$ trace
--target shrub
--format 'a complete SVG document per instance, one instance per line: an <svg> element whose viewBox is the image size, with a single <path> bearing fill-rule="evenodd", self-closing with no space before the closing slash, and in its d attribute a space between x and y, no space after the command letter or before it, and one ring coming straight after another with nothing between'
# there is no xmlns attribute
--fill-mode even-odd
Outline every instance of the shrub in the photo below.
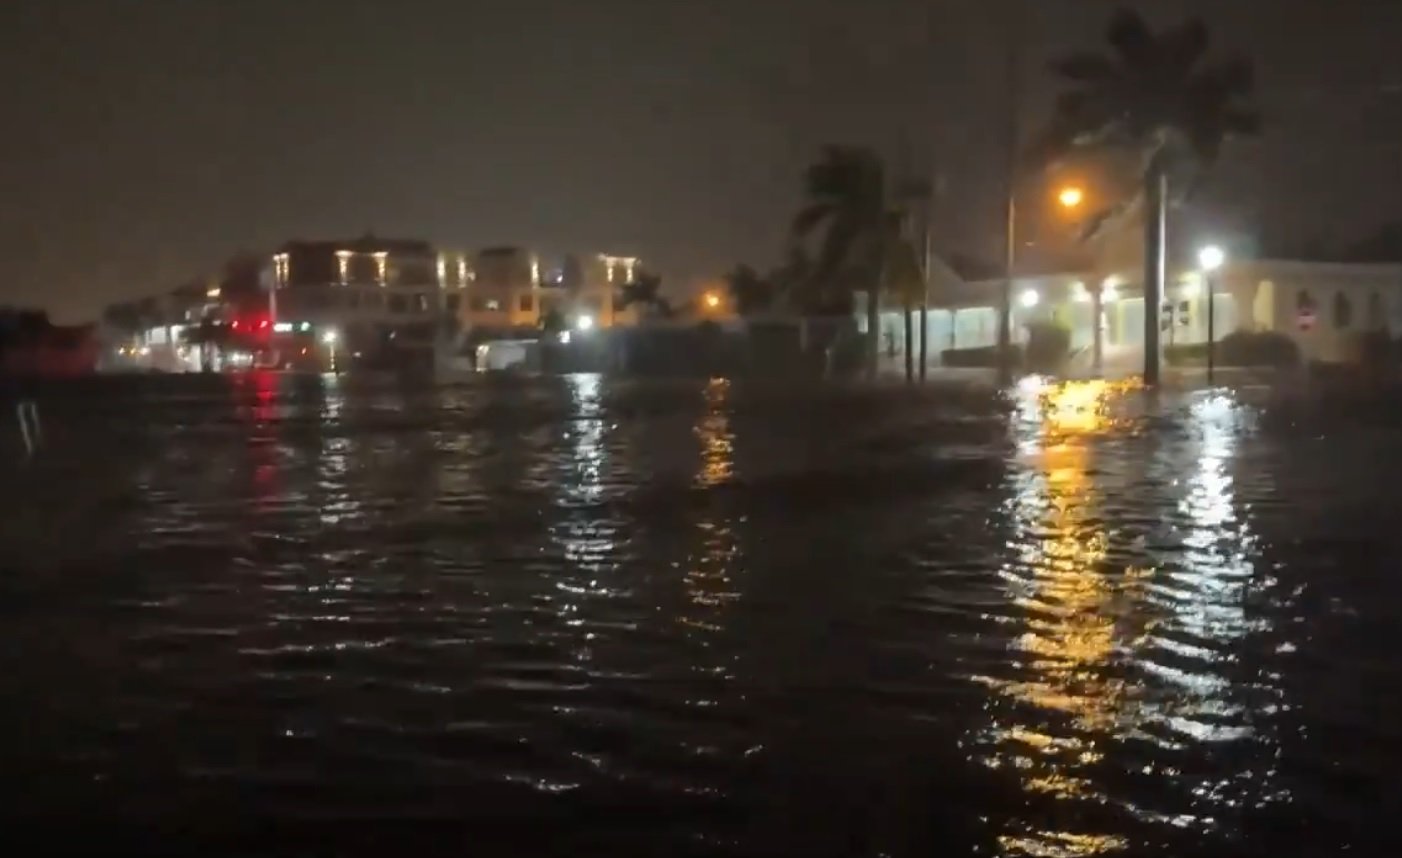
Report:
<svg viewBox="0 0 1402 858"><path fill-rule="evenodd" d="M1058 373L1064 368L1070 349L1070 330L1061 325L1051 322L1040 322L1027 325L1028 337L1025 356L1026 370L1045 373Z"/></svg>
<svg viewBox="0 0 1402 858"><path fill-rule="evenodd" d="M1178 344L1170 345L1164 348L1164 359L1171 366L1179 367L1202 366L1206 364L1207 352L1207 343ZM1220 359L1220 342L1218 356Z"/></svg>
<svg viewBox="0 0 1402 858"><path fill-rule="evenodd" d="M1356 362L1365 367L1381 369L1397 363L1397 353L1393 342L1386 331L1379 330L1366 332L1358 335L1352 344L1352 349L1355 353Z"/></svg>
<svg viewBox="0 0 1402 858"><path fill-rule="evenodd" d="M998 358L999 350L997 346L988 346L975 348L947 349L941 352L942 364L947 367L962 368L995 368L999 365ZM1020 367L1023 359L1021 349L1014 344L1011 348L1011 366Z"/></svg>
<svg viewBox="0 0 1402 858"><path fill-rule="evenodd" d="M1238 331L1227 335L1216 344L1216 364L1223 366L1269 366L1280 367L1297 365L1300 360L1299 348L1289 336L1278 332L1252 332Z"/></svg>

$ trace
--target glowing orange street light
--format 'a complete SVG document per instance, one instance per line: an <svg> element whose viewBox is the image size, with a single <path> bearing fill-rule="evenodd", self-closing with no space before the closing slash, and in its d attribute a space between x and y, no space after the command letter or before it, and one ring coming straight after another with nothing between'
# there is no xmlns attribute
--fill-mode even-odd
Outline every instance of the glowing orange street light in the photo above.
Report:
<svg viewBox="0 0 1402 858"><path fill-rule="evenodd" d="M715 291L710 291L705 293L703 300L706 306L711 309L715 309L719 307L721 302L720 296Z"/></svg>
<svg viewBox="0 0 1402 858"><path fill-rule="evenodd" d="M1060 190L1057 198L1062 207L1068 209L1073 209L1078 207L1084 200L1084 191L1079 187L1073 186L1069 186Z"/></svg>

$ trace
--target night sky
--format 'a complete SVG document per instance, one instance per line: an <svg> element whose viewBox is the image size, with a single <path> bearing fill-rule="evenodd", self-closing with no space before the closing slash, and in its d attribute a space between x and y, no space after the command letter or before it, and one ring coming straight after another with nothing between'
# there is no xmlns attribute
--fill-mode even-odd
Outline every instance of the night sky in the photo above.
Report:
<svg viewBox="0 0 1402 858"><path fill-rule="evenodd" d="M941 246L996 259L1006 99L1004 21L994 0L223 0L8 0L0 5L0 260L0 303L43 305L62 321L94 316L105 302L162 291L211 271L238 248L265 249L288 238L376 234L423 237L454 249L515 242L552 254L576 249L639 253L675 283L744 262L775 262L798 197L799 171L825 141L868 143L916 163L936 160L946 181L939 224ZM1137 4L1163 23L1195 10L1206 17L1219 44L1242 50L1257 60L1266 136L1229 152L1194 211L1193 229L1264 229L1297 239L1348 240L1402 213L1402 4L1388 0L1156 0ZM1025 125L1044 117L1052 83L1041 70L1046 56L1097 43L1113 3L1090 0L1024 0L1029 13Z"/></svg>

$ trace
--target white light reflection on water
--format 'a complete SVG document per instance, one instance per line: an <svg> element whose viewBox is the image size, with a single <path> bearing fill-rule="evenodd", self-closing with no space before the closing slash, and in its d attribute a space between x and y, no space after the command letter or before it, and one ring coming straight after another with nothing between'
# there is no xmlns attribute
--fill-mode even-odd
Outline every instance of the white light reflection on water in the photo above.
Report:
<svg viewBox="0 0 1402 858"><path fill-rule="evenodd" d="M1245 608L1256 577L1254 561L1260 551L1259 540L1237 502L1232 470L1242 436L1251 430L1252 413L1227 394L1209 391L1192 400L1186 425L1190 437L1186 449L1163 464L1176 473L1182 461L1194 463L1177 506L1181 529L1182 559L1163 570L1147 598L1163 617L1148 636L1139 667L1174 692L1155 695L1149 719L1161 727L1159 741L1165 745L1232 744L1245 763L1227 776L1196 781L1190 789L1205 809L1197 824L1214 827L1214 811L1251 805L1261 806L1286 798L1279 788L1274 738L1259 715L1276 713L1284 707L1281 693L1267 677L1244 683L1239 666L1241 642L1254 632L1266 631L1265 619L1250 620ZM1253 757L1260 759L1259 766L1248 765Z"/></svg>
<svg viewBox="0 0 1402 858"><path fill-rule="evenodd" d="M317 461L318 512L321 525L331 527L359 517L362 513L362 504L357 493L350 491L347 483L348 463L351 443L343 428L342 415L345 399L339 375L322 376L322 404L319 423L321 444Z"/></svg>
<svg viewBox="0 0 1402 858"><path fill-rule="evenodd" d="M621 537L625 524L610 516L603 503L605 496L604 471L607 465L606 429L601 376L596 373L578 373L565 377L570 389L572 407L567 430L568 450L558 488L557 504L571 511L549 527L552 538L560 547L565 566L563 575L555 582L555 593L551 600L566 626L580 631L571 638L575 643L573 659L582 664L593 660L597 633L590 625L598 619L584 609L593 600L626 598L631 592L617 587L610 579L620 566Z"/></svg>
<svg viewBox="0 0 1402 858"><path fill-rule="evenodd" d="M596 373L577 373L567 377L572 400L571 449L569 472L565 481L565 499L577 503L588 504L599 500L603 492L601 475L606 453L603 442L605 427L600 391L602 377Z"/></svg>
<svg viewBox="0 0 1402 858"><path fill-rule="evenodd" d="M1256 732L1263 691L1232 672L1243 638L1255 630L1244 611L1258 545L1234 498L1233 459L1249 413L1231 400L1215 394L1194 399L1190 408L1154 418L1169 424L1147 435L1131 431L1137 423L1115 419L1116 403L1141 402L1113 384L1090 382L1024 390L1012 428L1022 467L1010 474L1014 558L1003 574L1024 631L1012 641L1013 668L996 676L976 677L997 694L988 706L991 724L975 739L988 766L1010 772L1030 798L1051 803L1053 818L1082 821L1047 827L1042 813L1009 822L999 842L1009 855L1088 856L1127 850L1123 829L1110 821L1100 831L1088 820L1105 815L1089 808L1116 808L1140 821L1205 832L1222 827L1242 806L1270 800L1276 755L1273 744ZM1228 746L1245 761L1225 776L1184 779L1174 761L1204 745ZM1124 517L1147 505L1154 529L1149 537L1120 535ZM1125 781L1155 783L1142 794L1163 796L1161 806L1140 806ZM1277 705L1280 696L1265 689L1266 711Z"/></svg>

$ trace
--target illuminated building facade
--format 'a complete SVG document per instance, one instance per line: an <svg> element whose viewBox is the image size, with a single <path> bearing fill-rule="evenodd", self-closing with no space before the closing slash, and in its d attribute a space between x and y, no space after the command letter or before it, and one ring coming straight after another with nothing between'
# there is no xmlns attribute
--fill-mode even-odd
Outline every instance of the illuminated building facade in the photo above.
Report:
<svg viewBox="0 0 1402 858"><path fill-rule="evenodd" d="M432 348L447 306L443 281L450 269L455 276L459 271L458 260L444 258L429 242L410 239L384 239L369 235L354 240L288 241L270 256L265 272L265 286L270 296L270 312L279 333L297 332L306 324L312 331L331 332L347 355L370 354L391 350Z"/></svg>
<svg viewBox="0 0 1402 858"><path fill-rule="evenodd" d="M476 254L474 263L466 274L469 279L464 294L458 305L458 318L464 330L502 331L537 328L542 317L541 265L538 256L527 249L511 246L484 248Z"/></svg>

